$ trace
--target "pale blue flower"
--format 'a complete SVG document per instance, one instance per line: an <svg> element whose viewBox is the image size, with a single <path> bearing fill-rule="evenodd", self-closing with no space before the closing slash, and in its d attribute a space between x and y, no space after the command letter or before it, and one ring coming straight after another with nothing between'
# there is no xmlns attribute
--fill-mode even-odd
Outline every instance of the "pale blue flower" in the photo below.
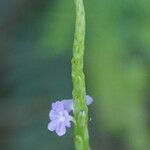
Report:
<svg viewBox="0 0 150 150"><path fill-rule="evenodd" d="M69 112L71 112L74 108L73 103L73 99L66 99L62 100L64 107L64 109L68 111ZM93 102L92 96L91 98L88 94L86 97L86 104L89 105Z"/></svg>
<svg viewBox="0 0 150 150"><path fill-rule="evenodd" d="M74 118L70 115L69 114L74 108L73 103L73 99L65 99L61 101L57 101L54 103L52 103L52 110L50 110L49 115L49 119L51 120L48 125L48 129L51 131L55 131L57 134L57 135L61 136L65 134L66 132L66 127L71 127L71 122L73 119ZM93 101L92 97L91 97L87 95L86 98L86 104L89 105L93 102Z"/></svg>
<svg viewBox="0 0 150 150"><path fill-rule="evenodd" d="M56 131L57 135L61 136L65 134L66 132L66 127L71 127L71 123L69 122L73 119L72 118L69 114L67 110L64 109L64 106L62 102L58 101L52 104L52 109L49 114L49 117L51 121L50 122L48 125L48 129L51 131Z"/></svg>

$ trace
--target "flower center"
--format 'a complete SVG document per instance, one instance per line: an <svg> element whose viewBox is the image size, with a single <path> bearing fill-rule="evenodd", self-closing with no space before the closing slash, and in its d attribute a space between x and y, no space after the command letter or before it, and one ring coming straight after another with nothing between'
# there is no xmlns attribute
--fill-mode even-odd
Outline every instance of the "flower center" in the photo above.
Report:
<svg viewBox="0 0 150 150"><path fill-rule="evenodd" d="M65 118L62 112L60 112L59 120L60 122L64 122Z"/></svg>

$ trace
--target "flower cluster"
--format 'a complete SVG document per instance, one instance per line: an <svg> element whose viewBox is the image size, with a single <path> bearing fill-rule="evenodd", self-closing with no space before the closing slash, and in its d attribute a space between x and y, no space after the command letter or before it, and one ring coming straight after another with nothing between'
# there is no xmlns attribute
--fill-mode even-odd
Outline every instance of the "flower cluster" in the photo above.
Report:
<svg viewBox="0 0 150 150"><path fill-rule="evenodd" d="M54 131L58 134L57 135L61 136L65 134L66 132L66 127L71 127L71 122L73 119L73 117L69 114L74 108L73 104L73 100L71 99L65 99L61 101L57 101L53 103L52 104L52 108L49 113L49 117L50 121L48 125L48 130L53 131ZM87 94L86 99L86 104L89 105L93 102L93 99L89 96Z"/></svg>

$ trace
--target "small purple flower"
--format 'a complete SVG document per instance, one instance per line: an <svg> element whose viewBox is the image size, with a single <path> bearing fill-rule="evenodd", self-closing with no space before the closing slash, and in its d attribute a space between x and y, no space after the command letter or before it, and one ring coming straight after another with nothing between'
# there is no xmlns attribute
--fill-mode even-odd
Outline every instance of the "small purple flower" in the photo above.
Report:
<svg viewBox="0 0 150 150"><path fill-rule="evenodd" d="M68 110L66 111L70 112L74 109L73 106L73 99L65 99L63 100L62 101L62 102L64 106L65 110ZM91 98L88 94L86 97L86 104L88 105L92 104L93 101L92 96Z"/></svg>
<svg viewBox="0 0 150 150"><path fill-rule="evenodd" d="M56 133L60 136L64 135L66 132L66 127L71 127L71 123L69 122L73 119L72 118L69 114L67 110L64 109L64 106L62 102L58 101L52 104L52 109L49 114L49 117L51 121L48 125L48 129L51 131L56 131Z"/></svg>
<svg viewBox="0 0 150 150"><path fill-rule="evenodd" d="M73 99L65 99L61 101L57 101L54 103L52 103L52 109L49 113L49 119L51 120L48 125L48 129L51 131L56 131L57 135L61 136L65 134L66 132L66 127L71 127L71 125L70 121L74 120L72 119L74 118L70 115L69 114L74 108L73 103ZM86 104L89 105L90 105L93 101L92 97L91 97L87 95L86 98Z"/></svg>
<svg viewBox="0 0 150 150"><path fill-rule="evenodd" d="M86 97L86 103L87 105L91 105L93 101L93 98L88 95Z"/></svg>

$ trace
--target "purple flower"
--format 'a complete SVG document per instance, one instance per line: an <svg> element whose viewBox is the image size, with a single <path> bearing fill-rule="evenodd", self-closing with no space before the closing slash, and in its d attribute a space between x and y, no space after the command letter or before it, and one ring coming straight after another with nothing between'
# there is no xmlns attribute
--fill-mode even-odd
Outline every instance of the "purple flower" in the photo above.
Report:
<svg viewBox="0 0 150 150"><path fill-rule="evenodd" d="M71 125L70 121L74 120L72 119L74 118L70 115L69 114L74 108L73 103L73 99L65 99L61 101L57 101L54 103L52 103L52 109L49 113L49 119L51 120L48 125L48 129L51 131L56 131L57 135L61 136L65 134L66 132L66 127L71 127ZM86 98L86 104L89 105L90 105L93 101L92 97L91 97L87 95Z"/></svg>
<svg viewBox="0 0 150 150"><path fill-rule="evenodd" d="M69 112L71 112L73 109L73 99L64 99L63 101L62 99L63 106L64 104L64 109L68 111ZM86 97L86 104L89 105L93 102L92 96L91 98L88 94Z"/></svg>
<svg viewBox="0 0 150 150"><path fill-rule="evenodd" d="M71 127L71 123L69 122L73 119L72 118L69 114L67 110L64 109L64 106L62 102L58 101L52 104L52 109L49 114L49 117L51 121L50 122L48 125L48 129L51 131L56 131L56 133L60 136L64 135L66 132L66 127Z"/></svg>
<svg viewBox="0 0 150 150"><path fill-rule="evenodd" d="M93 100L93 98L88 95L86 97L86 104L88 105L92 104Z"/></svg>

